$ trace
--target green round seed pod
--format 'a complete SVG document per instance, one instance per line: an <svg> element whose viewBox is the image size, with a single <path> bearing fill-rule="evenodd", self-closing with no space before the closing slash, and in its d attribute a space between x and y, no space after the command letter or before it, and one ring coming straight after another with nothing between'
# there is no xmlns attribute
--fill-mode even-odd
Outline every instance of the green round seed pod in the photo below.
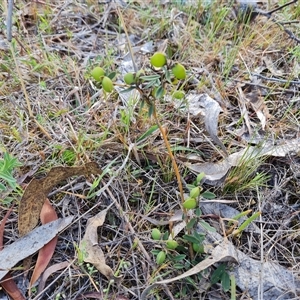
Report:
<svg viewBox="0 0 300 300"><path fill-rule="evenodd" d="M153 228L151 234L151 235L154 241L155 240L160 240L161 237L161 233L159 229L157 228Z"/></svg>
<svg viewBox="0 0 300 300"><path fill-rule="evenodd" d="M132 73L130 72L124 75L124 80L126 84L130 85L134 83L135 81L135 75Z"/></svg>
<svg viewBox="0 0 300 300"><path fill-rule="evenodd" d="M192 198L196 198L200 195L200 191L201 191L199 187L194 187L190 192L190 197Z"/></svg>
<svg viewBox="0 0 300 300"><path fill-rule="evenodd" d="M100 67L95 67L91 72L92 77L97 81L101 82L105 73L104 69Z"/></svg>
<svg viewBox="0 0 300 300"><path fill-rule="evenodd" d="M184 66L178 63L172 68L172 72L176 78L182 80L186 78L186 71Z"/></svg>
<svg viewBox="0 0 300 300"><path fill-rule="evenodd" d="M172 249L172 250L176 248L178 245L177 241L173 240L170 240L166 241L166 246L168 249Z"/></svg>
<svg viewBox="0 0 300 300"><path fill-rule="evenodd" d="M104 76L102 82L102 86L103 90L109 93L112 92L113 88L113 84L112 80L108 77Z"/></svg>
<svg viewBox="0 0 300 300"><path fill-rule="evenodd" d="M197 200L194 198L189 198L183 203L183 207L187 209L192 209L196 208L197 204Z"/></svg>
<svg viewBox="0 0 300 300"><path fill-rule="evenodd" d="M150 61L151 65L158 68L162 67L167 63L167 59L165 55L166 54L164 54L160 52L156 52L150 59Z"/></svg>
<svg viewBox="0 0 300 300"><path fill-rule="evenodd" d="M184 98L185 94L183 91L175 91L172 95L173 98L178 99L179 99L179 100Z"/></svg>
<svg viewBox="0 0 300 300"><path fill-rule="evenodd" d="M163 263L164 263L164 262L166 259L166 253L164 251L160 251L157 256L156 259L157 264L159 264L159 265Z"/></svg>
<svg viewBox="0 0 300 300"><path fill-rule="evenodd" d="M204 246L203 244L193 243L192 246L194 251L198 253L204 253Z"/></svg>

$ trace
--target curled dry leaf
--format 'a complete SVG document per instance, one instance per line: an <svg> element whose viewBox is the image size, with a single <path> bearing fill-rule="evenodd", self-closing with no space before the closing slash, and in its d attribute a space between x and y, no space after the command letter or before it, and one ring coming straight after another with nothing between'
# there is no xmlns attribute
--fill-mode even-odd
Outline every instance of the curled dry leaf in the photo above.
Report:
<svg viewBox="0 0 300 300"><path fill-rule="evenodd" d="M39 179L33 179L29 184L25 190L22 198L20 202L18 217L18 223L19 235L23 236L29 232L37 225L42 207L51 189L62 181L72 176L78 176L82 175L87 176L93 174L101 174L101 170L98 165L94 162L90 162L82 166L74 167L55 167L50 170L46 177Z"/></svg>
<svg viewBox="0 0 300 300"><path fill-rule="evenodd" d="M80 243L80 249L83 254L85 262L91 263L104 275L110 280L115 278L113 271L110 267L106 264L104 255L98 243L98 239L97 228L103 225L107 213L107 209L102 211L95 216L89 219L87 225L86 231L83 238Z"/></svg>
<svg viewBox="0 0 300 300"><path fill-rule="evenodd" d="M38 290L38 294L42 292L45 286L45 284L49 276L53 274L53 273L65 268L66 268L71 264L67 261L65 261L53 265L46 269L42 276L40 281L39 283Z"/></svg>

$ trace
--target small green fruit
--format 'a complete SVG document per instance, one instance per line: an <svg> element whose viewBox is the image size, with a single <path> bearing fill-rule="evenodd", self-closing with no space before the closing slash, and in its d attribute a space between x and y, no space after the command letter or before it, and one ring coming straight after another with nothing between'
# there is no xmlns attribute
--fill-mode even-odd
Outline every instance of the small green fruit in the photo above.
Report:
<svg viewBox="0 0 300 300"><path fill-rule="evenodd" d="M102 82L102 86L103 90L109 93L112 92L113 88L113 84L111 79L108 77L104 76Z"/></svg>
<svg viewBox="0 0 300 300"><path fill-rule="evenodd" d="M103 68L99 67L95 67L91 72L92 77L97 81L100 81L98 82L102 81L102 79L105 74L105 72Z"/></svg>
<svg viewBox="0 0 300 300"><path fill-rule="evenodd" d="M168 240L166 243L166 245L168 249L172 249L172 250L176 248L178 245L178 243L174 240Z"/></svg>
<svg viewBox="0 0 300 300"><path fill-rule="evenodd" d="M204 253L204 245L196 243L193 243L192 246L194 251L198 253Z"/></svg>
<svg viewBox="0 0 300 300"><path fill-rule="evenodd" d="M201 191L199 187L194 187L190 192L190 197L192 198L196 198L200 195L200 191Z"/></svg>
<svg viewBox="0 0 300 300"><path fill-rule="evenodd" d="M162 67L167 63L167 59L165 55L165 54L158 52L156 52L150 59L150 61L151 65L158 68Z"/></svg>
<svg viewBox="0 0 300 300"><path fill-rule="evenodd" d="M161 233L159 229L155 228L153 229L152 230L152 231L151 235L154 241L155 240L160 240L161 236Z"/></svg>
<svg viewBox="0 0 300 300"><path fill-rule="evenodd" d="M159 264L159 265L163 263L166 259L166 253L164 251L160 251L157 256L156 259L157 264Z"/></svg>
<svg viewBox="0 0 300 300"><path fill-rule="evenodd" d="M178 63L172 68L172 71L174 75L176 78L181 80L186 78L186 71L184 66Z"/></svg>
<svg viewBox="0 0 300 300"><path fill-rule="evenodd" d="M187 209L192 209L196 208L197 204L197 200L194 198L189 198L183 203L183 207Z"/></svg>
<svg viewBox="0 0 300 300"><path fill-rule="evenodd" d="M179 99L179 100L184 98L185 94L183 91L175 91L172 96L174 99Z"/></svg>
<svg viewBox="0 0 300 300"><path fill-rule="evenodd" d="M124 76L124 80L126 84L130 85L134 83L135 82L135 78L134 74L129 72L130 73L125 74Z"/></svg>

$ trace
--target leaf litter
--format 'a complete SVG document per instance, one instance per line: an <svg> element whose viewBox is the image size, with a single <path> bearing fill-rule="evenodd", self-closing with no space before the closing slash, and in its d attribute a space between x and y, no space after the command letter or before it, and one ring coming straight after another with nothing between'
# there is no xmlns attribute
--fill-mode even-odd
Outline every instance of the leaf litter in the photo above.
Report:
<svg viewBox="0 0 300 300"><path fill-rule="evenodd" d="M179 60L185 58L183 63L198 71L193 74L197 79L197 84L191 80L194 96L209 95L215 105L212 116L202 107L203 118L176 110L174 103L160 104L162 116L171 111L173 120L167 120L169 135L174 147L181 146L178 156L183 162L190 161L184 149L191 148L201 155L196 173L207 164L207 180L211 179L213 185L221 183L216 189L221 189L226 175L242 158L246 147L251 154L259 153L268 158L269 165L277 167L271 189L283 194L272 198L270 209L263 215L264 220L270 221L263 233L266 244L273 240L273 231L284 232L288 237L284 240L275 235L270 251L262 249L269 257L297 270L298 257L289 249L297 249L297 239L290 234L291 230L297 231L297 226L291 225L295 220L285 227L287 217L289 221L297 211L297 181L289 178L291 166L298 165L297 150L299 143L297 134L299 126L299 90L296 84L298 73L291 65L297 66L293 41L286 41L287 34L279 28L272 28L274 24L266 20L267 16L256 14L255 21L247 25L247 32L242 24L236 24L225 37L214 26L215 22L206 23L207 19L220 6L214 1L205 1L205 7L201 4L193 19L184 11L190 1L184 1L186 5L167 13L173 2L165 1L164 7L154 7L151 17L155 20L153 25L148 19L145 29L137 20L139 8L144 13L153 6L140 0L138 6L125 5L118 1L118 5L122 8L127 23L136 43L145 36L144 29L148 40L155 40L152 52L160 43L161 36L168 37L169 48ZM39 131L34 125L26 126L19 115L26 116L26 112L17 110L24 105L19 86L10 74L0 73L7 83L2 88L5 101L3 108L4 115L1 127L1 147L8 147L29 168L50 163L50 158L61 159L60 152L56 157L55 147L77 149L76 158L85 161L89 155L107 164L128 147L127 142L134 141L154 124L148 119L146 125L137 113L131 116L131 128L127 131L119 117L121 110L117 99L94 93L87 84L82 69L88 68L90 64L109 63L101 57L110 59L120 54L115 46L119 44L119 23L115 23L116 15L110 4L104 4L100 11L98 5L89 8L80 5L62 6L55 1L48 7L52 34L42 31L41 35L48 58L61 57L61 61L50 64L49 72L32 65L32 59L40 62L41 54L31 45L39 46L34 9L21 15L20 23L27 18L23 28L33 41L29 44L19 36L24 44L33 53L23 52L19 61L26 87L30 91L34 112L46 120L45 126L52 137L54 143L45 148ZM150 230L142 215L153 219L168 218L177 202L173 184L160 179L167 173L165 150L157 134L147 147L147 138L138 153L142 167L146 156L147 168L142 168L129 160L123 173L110 184L110 192L121 202L120 206L134 229L131 234L136 234L149 251L154 247L145 234ZM116 233L104 225L103 230L114 237L108 241L100 238L112 252L128 259L134 268L127 272L119 288L127 292L134 299L140 299L139 294L152 279L149 262L138 250L128 253L128 243L133 242L122 225L123 215L116 213L115 219L111 217L108 222L120 230ZM77 290L87 287L83 295L92 288L88 280L97 280L103 286L107 285L106 279L93 274L83 283L86 278L76 266L70 266L71 282L74 289L65 286L63 291L76 298ZM256 230L245 233L235 246L250 256L259 257L257 249L261 247ZM98 213L98 207L83 200L69 207L81 214L92 207L83 223L77 222L71 240L81 240L74 233L81 230L85 220ZM255 195L251 192L228 196L233 201L239 201L235 207L241 210L249 208ZM254 296L259 289L255 279L253 289L248 283L238 282L239 293L244 293L249 286ZM238 54L234 59L233 65L228 67L225 60L234 47L238 47ZM98 193L95 201L107 204L108 190ZM262 4L266 11L277 5L274 1L255 3L255 8ZM257 259L245 263L256 265L250 272L241 274L249 278L257 271ZM260 129L265 130L257 146L253 148L255 135ZM97 139L108 133L114 148ZM140 58L136 62L144 64L146 58L137 47L136 55ZM168 268L168 278L174 278L180 273ZM230 154L227 158L217 150L224 148ZM102 45L112 44L113 54ZM147 211L150 198L156 204ZM264 299L274 299L274 294L266 294ZM246 4L255 1L241 1L243 11ZM280 205L281 216L273 208ZM214 214L224 216L223 208ZM60 281L51 296L61 288ZM294 74L295 78L291 83L288 74ZM60 245L65 255L73 256ZM125 109L130 101L122 99ZM39 4L39 13L43 13L43 4ZM93 141L84 139L88 136L96 137ZM156 172L159 162L163 172ZM232 14L224 18L230 23ZM193 38L193 32L197 32L198 39ZM154 26L162 23L165 29ZM288 9L287 13L292 19L293 14ZM247 40L245 36L253 36L253 40ZM219 293L217 298L229 296ZM216 36L206 36L207 32L213 35L215 30ZM235 8L228 7L228 11L232 10L238 12ZM159 297L165 298L166 290ZM190 176L184 178L190 184ZM177 288L174 282L169 288ZM204 127L209 136L203 134ZM115 248L113 242L121 244ZM277 273L285 272L282 267ZM107 132L100 132L104 126ZM275 224L283 223L276 229ZM6 100L9 94L11 103ZM207 31L208 23L212 27ZM231 36L238 36L236 41ZM8 61L0 60L6 65ZM255 86L257 90L248 87Z"/></svg>
<svg viewBox="0 0 300 300"><path fill-rule="evenodd" d="M115 278L113 270L106 264L104 254L99 245L97 229L98 227L103 225L108 209L100 211L96 216L89 219L87 225L85 233L81 241L79 246L80 250L83 254L83 261L88 263L92 263L99 271L101 273L109 280L116 279L120 279L116 277Z"/></svg>
<svg viewBox="0 0 300 300"><path fill-rule="evenodd" d="M56 236L60 232L66 228L72 222L73 218L72 216L54 221L38 227L22 237L21 237L11 244L7 245L0 253L0 280L19 262L25 258L35 253Z"/></svg>
<svg viewBox="0 0 300 300"><path fill-rule="evenodd" d="M43 205L46 200L48 195L53 188L64 180L68 179L69 177L82 175L87 176L93 174L101 174L101 170L97 164L93 162L90 162L83 166L73 167L55 167L50 170L48 174L44 178L40 179L33 179L26 188L20 202L18 216L18 227L20 236L22 236L29 232L37 225Z"/></svg>

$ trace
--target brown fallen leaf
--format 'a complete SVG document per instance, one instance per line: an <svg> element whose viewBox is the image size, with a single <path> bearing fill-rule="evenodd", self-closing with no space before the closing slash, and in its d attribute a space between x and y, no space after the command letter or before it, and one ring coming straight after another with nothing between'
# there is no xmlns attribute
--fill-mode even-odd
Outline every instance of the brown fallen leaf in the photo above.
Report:
<svg viewBox="0 0 300 300"><path fill-rule="evenodd" d="M82 175L87 176L93 174L101 174L101 170L98 165L94 162L89 162L83 166L73 167L55 167L50 170L46 177L39 179L32 179L31 181L25 190L22 198L20 202L18 217L18 223L19 235L23 236L29 232L37 225L39 218L41 210L46 199L52 188L58 184L62 181L72 176L78 176Z"/></svg>
<svg viewBox="0 0 300 300"><path fill-rule="evenodd" d="M31 287L36 281L44 271L46 268L53 255L57 243L58 237L56 236L38 251L39 252L36 264L30 281L29 292ZM42 224L46 224L50 222L54 221L58 219L57 215L48 198L47 198L42 208L41 212L40 217Z"/></svg>
<svg viewBox="0 0 300 300"><path fill-rule="evenodd" d="M49 276L53 274L53 273L65 268L66 268L71 264L67 261L65 261L53 265L46 269L41 278L38 288L38 294L40 294L43 290L45 286L45 284Z"/></svg>
<svg viewBox="0 0 300 300"><path fill-rule="evenodd" d="M97 228L103 225L108 209L105 209L93 217L88 220L86 231L83 238L80 243L79 247L83 254L84 260L86 262L92 263L103 275L105 275L108 280L117 279L114 275L113 270L106 264L104 255L98 243L98 239Z"/></svg>
<svg viewBox="0 0 300 300"><path fill-rule="evenodd" d="M8 273L2 278L1 285L2 287L12 300L26 300L26 299L20 290L10 274Z"/></svg>
<svg viewBox="0 0 300 300"><path fill-rule="evenodd" d="M70 216L70 217L59 219L50 223L40 226L21 238L20 238L11 244L4 247L4 248L0 253L0 280L20 261L36 252L52 239L72 222L74 216Z"/></svg>
<svg viewBox="0 0 300 300"><path fill-rule="evenodd" d="M0 251L2 250L4 246L3 245L4 230L6 222L13 208L13 205L7 212L4 217L2 221L1 220L0 229Z"/></svg>

